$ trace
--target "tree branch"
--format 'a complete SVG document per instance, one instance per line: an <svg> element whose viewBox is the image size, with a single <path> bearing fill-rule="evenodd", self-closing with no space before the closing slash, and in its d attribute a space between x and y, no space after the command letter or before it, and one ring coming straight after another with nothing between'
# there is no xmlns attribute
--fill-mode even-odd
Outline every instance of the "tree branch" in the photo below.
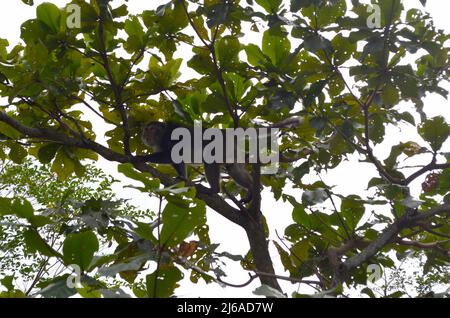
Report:
<svg viewBox="0 0 450 318"><path fill-rule="evenodd" d="M340 265L339 270L340 274L344 274L357 267L368 260L375 255L385 246L395 240L399 233L405 228L417 225L420 222L428 219L437 215L443 214L450 215L450 204L445 204L431 209L425 212L408 211L400 218L388 227L377 239L372 242L360 253L350 258Z"/></svg>
<svg viewBox="0 0 450 318"><path fill-rule="evenodd" d="M405 180L405 184L409 184L422 175L428 172L435 170L440 170L449 169L450 167L450 163L442 164L438 164L437 165L435 156L434 155L432 162L426 166L414 173Z"/></svg>
<svg viewBox="0 0 450 318"><path fill-rule="evenodd" d="M444 244L450 242L450 240L439 241L427 243L399 239L395 242L398 244L406 246L416 247L422 249L431 249L435 248L440 246L438 245Z"/></svg>
<svg viewBox="0 0 450 318"><path fill-rule="evenodd" d="M104 17L105 13L102 11L100 14L98 31L99 33L99 40L101 48L99 53L105 70L113 92L114 94L115 104L116 108L119 112L122 120L122 124L124 132L124 136L123 141L125 154L130 155L130 141L131 135L128 122L128 116L122 101L122 96L121 88L116 82L112 73L109 63L104 36Z"/></svg>
<svg viewBox="0 0 450 318"><path fill-rule="evenodd" d="M200 33L197 29L192 19L189 14L188 9L186 5L185 0L181 0L182 5L190 25L201 41L209 51L212 59L215 74L218 81L221 87L226 107L229 114L233 120L234 126L236 129L239 125L239 117L237 114L237 108L233 107L229 98L222 72L218 64L217 58L215 50L215 42L217 37L217 33L219 26L216 27L212 42L208 44L205 39L203 39Z"/></svg>

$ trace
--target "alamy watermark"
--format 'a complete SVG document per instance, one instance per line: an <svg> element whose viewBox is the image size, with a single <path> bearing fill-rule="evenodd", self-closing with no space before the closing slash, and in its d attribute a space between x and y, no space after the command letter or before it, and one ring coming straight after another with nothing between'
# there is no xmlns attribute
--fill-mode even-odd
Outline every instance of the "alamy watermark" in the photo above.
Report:
<svg viewBox="0 0 450 318"><path fill-rule="evenodd" d="M75 264L71 264L67 266L73 270L73 272L67 277L66 281L66 285L67 287L72 289L75 288L81 288L83 287L81 283L81 269L79 265Z"/></svg>
<svg viewBox="0 0 450 318"><path fill-rule="evenodd" d="M67 28L71 29L80 28L81 28L81 8L79 5L75 4L68 4L66 8L67 15L66 22Z"/></svg>
<svg viewBox="0 0 450 318"><path fill-rule="evenodd" d="M201 122L196 121L193 129L181 127L174 129L171 136L171 141L178 141L172 149L171 158L174 163L190 163L194 164L209 163L220 163L224 164L231 163L258 163L262 165L261 174L274 174L278 171L279 155L279 148L277 140L279 131L279 128L233 128L223 129L213 128L203 129Z"/></svg>
<svg viewBox="0 0 450 318"><path fill-rule="evenodd" d="M367 283L370 284L374 284L383 277L383 269L380 265L376 264L369 264L367 267Z"/></svg>
<svg viewBox="0 0 450 318"><path fill-rule="evenodd" d="M381 28L381 9L379 5L375 4L367 6L367 13L371 13L368 17L366 23L367 21L367 26L372 29L377 28Z"/></svg>

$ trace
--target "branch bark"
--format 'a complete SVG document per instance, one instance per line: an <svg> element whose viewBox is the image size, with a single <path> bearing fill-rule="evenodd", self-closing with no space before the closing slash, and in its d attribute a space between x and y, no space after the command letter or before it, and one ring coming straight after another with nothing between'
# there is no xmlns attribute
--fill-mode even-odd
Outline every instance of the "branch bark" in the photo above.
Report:
<svg viewBox="0 0 450 318"><path fill-rule="evenodd" d="M437 215L450 215L450 204L446 204L433 208L425 212L408 211L401 217L387 228L377 239L372 242L360 253L348 259L340 265L338 271L340 275L344 275L355 268L366 262L388 244L395 240L401 230L416 225L421 222L429 219Z"/></svg>
<svg viewBox="0 0 450 318"><path fill-rule="evenodd" d="M282 291L280 286L277 280L269 252L268 243L263 228L261 221L255 222L250 219L245 228L250 247L257 272L261 272L266 273L271 275L259 275L261 283L267 285L280 291Z"/></svg>

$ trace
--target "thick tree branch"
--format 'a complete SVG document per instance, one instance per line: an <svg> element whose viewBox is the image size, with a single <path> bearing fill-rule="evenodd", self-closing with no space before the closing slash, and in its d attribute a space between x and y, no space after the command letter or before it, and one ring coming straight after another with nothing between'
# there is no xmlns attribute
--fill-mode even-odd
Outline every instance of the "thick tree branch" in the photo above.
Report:
<svg viewBox="0 0 450 318"><path fill-rule="evenodd" d="M274 274L271 276L260 276L261 283L272 287L280 291L282 291L279 285L276 277L275 272L271 259L268 247L268 241L265 235L263 226L261 221L256 223L250 219L248 223L245 228L253 257L253 259L256 269L261 272Z"/></svg>
<svg viewBox="0 0 450 318"><path fill-rule="evenodd" d="M360 253L350 258L340 265L339 270L340 274L345 274L351 270L366 262L380 251L386 245L396 240L396 238L403 229L417 225L421 221L427 220L437 215L444 215L448 216L450 213L450 204L445 204L429 210L425 212L419 212L411 211L407 212L400 218L388 227L377 239L372 242Z"/></svg>
<svg viewBox="0 0 450 318"><path fill-rule="evenodd" d="M422 249L432 249L438 247L442 244L448 243L450 240L439 241L435 242L425 243L421 242L413 241L399 239L395 242L401 245L414 247Z"/></svg>
<svg viewBox="0 0 450 318"><path fill-rule="evenodd" d="M414 173L405 180L405 184L409 184L424 174L431 171L438 170L442 170L449 169L450 167L450 163L442 164L438 164L437 165L435 156L434 155L432 162L426 166Z"/></svg>

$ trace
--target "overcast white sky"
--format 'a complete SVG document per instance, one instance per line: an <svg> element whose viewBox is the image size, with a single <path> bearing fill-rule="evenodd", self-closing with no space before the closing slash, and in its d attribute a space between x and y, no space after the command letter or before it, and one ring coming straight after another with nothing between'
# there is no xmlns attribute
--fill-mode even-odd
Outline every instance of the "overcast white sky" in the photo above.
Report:
<svg viewBox="0 0 450 318"><path fill-rule="evenodd" d="M339 185L334 189L343 194L358 193L362 194L370 178L377 175L375 170L370 165L358 163L354 160L343 163L341 167L330 173L322 176L326 183ZM213 212L208 212L208 219L211 238L214 243L220 243L220 250L229 252L233 254L245 254L248 250L247 240L243 231ZM19 0L1 0L0 21L0 38L7 38L11 44L16 44L20 36L20 24L29 19L35 17L35 7L26 6ZM259 283L255 281L252 285L244 289L222 288L215 284L208 285L201 283L193 286L186 278L186 283L176 291L178 296L193 297L248 297ZM292 223L291 216L292 206L274 201L268 191L263 197L263 210L271 227L271 238L276 239L275 228L281 236L286 226ZM436 26L445 30L450 34L450 1L436 0L428 0L427 10L434 19ZM425 102L426 112L431 116L444 115L450 123L450 102L439 96L428 96ZM388 134L390 138L389 145L402 141L417 140L414 127L402 127L402 131L391 129ZM132 199L133 203L145 209L154 207L148 201L147 197L134 191L117 187L117 193L126 198ZM138 13L144 10L168 2L159 0L148 1L136 0L129 0L128 5L131 13ZM248 275L237 266L229 265L226 272L230 273L229 281L237 284L244 282L248 279ZM102 161L101 166L108 173L118 176L115 164ZM376 148L376 154L383 159L387 157L390 146L386 146ZM271 252L276 263L277 274L283 274L283 269L278 259L278 253L272 248ZM285 282L280 282L284 290L290 292L295 291L297 287ZM402 2L407 6L421 7L418 0L408 0ZM64 0L51 1L60 7L69 1ZM258 41L249 35L243 38L247 42ZM415 185L416 191L423 180L418 180ZM46 1L40 0L35 0L35 6ZM124 0L115 0L114 3L122 4ZM447 142L446 149L450 152L450 142ZM301 196L301 192L291 192L297 196ZM450 85L446 85L446 89L450 89Z"/></svg>

